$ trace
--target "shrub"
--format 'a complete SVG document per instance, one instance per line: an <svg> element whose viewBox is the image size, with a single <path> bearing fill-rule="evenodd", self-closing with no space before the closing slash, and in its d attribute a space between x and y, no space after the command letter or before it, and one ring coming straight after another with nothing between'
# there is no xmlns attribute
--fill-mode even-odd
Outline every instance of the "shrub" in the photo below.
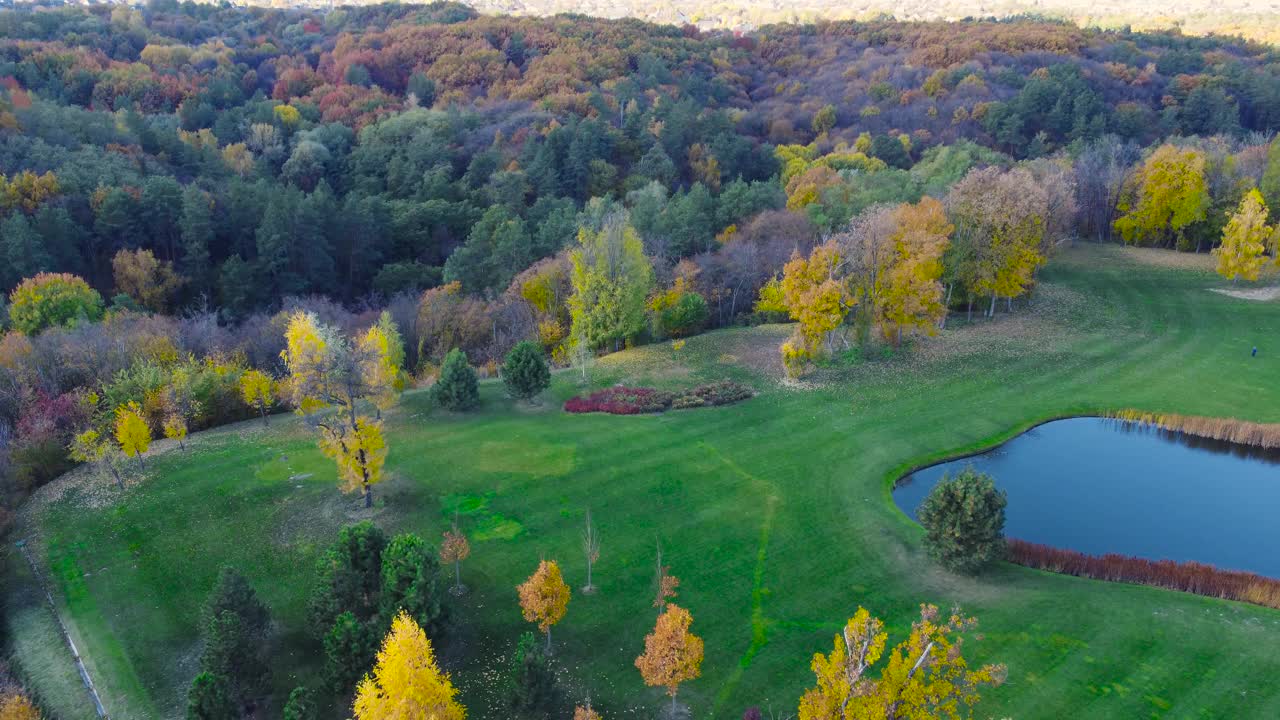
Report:
<svg viewBox="0 0 1280 720"><path fill-rule="evenodd" d="M574 413L601 412L613 414L626 415L662 412L671 406L675 396L672 393L649 388L634 388L619 386L595 392L585 397L573 397L564 404L564 411Z"/></svg>
<svg viewBox="0 0 1280 720"><path fill-rule="evenodd" d="M1003 533L1007 500L1004 491L997 490L991 477L968 467L953 476L944 476L925 499L918 511L918 518L927 531L925 543L931 556L950 569L969 573L976 572L989 563L1001 557L1005 548Z"/></svg>
<svg viewBox="0 0 1280 720"><path fill-rule="evenodd" d="M696 292L683 292L673 304L660 310L657 318L660 325L660 332L675 338L683 337L697 333L705 324L709 316L709 311L704 297Z"/></svg>
<svg viewBox="0 0 1280 720"><path fill-rule="evenodd" d="M447 409L457 411L474 408L479 402L476 370L469 365L465 352L455 348L446 355L438 380L432 389L432 396L438 404Z"/></svg>
<svg viewBox="0 0 1280 720"><path fill-rule="evenodd" d="M550 373L541 345L532 341L522 341L513 347L506 357L502 370L502 379L511 395L517 399L528 400L547 388L550 383Z"/></svg>
<svg viewBox="0 0 1280 720"><path fill-rule="evenodd" d="M747 386L731 381L721 381L713 383L702 385L683 392L674 399L672 405L673 409L685 409L708 406L727 405L747 399L753 396L753 391Z"/></svg>
<svg viewBox="0 0 1280 720"><path fill-rule="evenodd" d="M1010 562L1058 573L1104 580L1148 585L1214 597L1235 600L1280 609L1280 580L1240 571L1221 570L1211 565L1193 562L1157 561L1115 554L1092 556L1072 550L1061 549L1010 538L1007 543Z"/></svg>
<svg viewBox="0 0 1280 720"><path fill-rule="evenodd" d="M14 327L27 335L33 335L48 327L67 325L80 321L95 321L101 318L103 313L103 301L101 295L90 287L82 278L66 273L42 273L24 280L11 292L10 299L9 317Z"/></svg>

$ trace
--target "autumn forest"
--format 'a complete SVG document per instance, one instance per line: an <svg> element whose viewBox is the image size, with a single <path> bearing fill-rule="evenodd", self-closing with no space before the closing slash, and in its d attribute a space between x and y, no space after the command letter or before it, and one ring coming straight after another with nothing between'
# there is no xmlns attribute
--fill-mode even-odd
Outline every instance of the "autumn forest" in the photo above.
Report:
<svg viewBox="0 0 1280 720"><path fill-rule="evenodd" d="M1274 578L1073 556L1003 536L1006 497L991 477L968 470L941 483L912 522L894 508L888 489L910 469L988 448L1054 416L1099 415L1142 425L1181 412L1179 432L1217 435L1271 448L1279 391L1264 383L1280 253L1280 49L1240 38L1091 29L1041 18L949 22L845 21L731 32L580 16L492 17L454 3L274 9L152 0L144 4L29 3L0 12L0 720L114 718L715 718L827 720L988 717L1272 716L1280 691L1261 679L1280 668L1244 628L1274 635L1280 599ZM1233 706L1241 652L1256 694Z"/></svg>

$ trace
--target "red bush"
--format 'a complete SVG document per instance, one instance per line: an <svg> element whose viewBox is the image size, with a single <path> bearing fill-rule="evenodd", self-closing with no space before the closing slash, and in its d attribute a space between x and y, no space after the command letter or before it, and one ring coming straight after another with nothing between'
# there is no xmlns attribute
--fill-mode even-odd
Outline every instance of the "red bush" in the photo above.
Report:
<svg viewBox="0 0 1280 720"><path fill-rule="evenodd" d="M1242 571L1221 570L1211 565L1194 562L1181 563L1169 560L1155 561L1116 554L1093 556L1071 550L1060 549L1015 539L1007 539L1008 559L1017 564L1059 573L1104 580L1148 585L1225 599L1236 600L1280 609L1280 580Z"/></svg>
<svg viewBox="0 0 1280 720"><path fill-rule="evenodd" d="M565 402L564 411L573 413L602 412L613 414L626 415L662 412L670 406L674 398L672 393L649 388L633 388L618 386L595 392L585 397L574 397Z"/></svg>

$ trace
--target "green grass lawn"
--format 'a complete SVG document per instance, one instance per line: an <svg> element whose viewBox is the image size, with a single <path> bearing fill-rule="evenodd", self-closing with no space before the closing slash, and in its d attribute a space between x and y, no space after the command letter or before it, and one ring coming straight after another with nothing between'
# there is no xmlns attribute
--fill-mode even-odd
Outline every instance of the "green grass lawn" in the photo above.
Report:
<svg viewBox="0 0 1280 720"><path fill-rule="evenodd" d="M697 718L737 718L749 704L791 712L811 677L809 662L860 604L885 619L896 643L922 603L959 604L982 621L964 645L973 661L1007 663L1010 680L985 696L978 716L1027 718L1280 717L1280 612L1184 594L1059 576L1006 565L976 579L945 574L923 556L920 531L894 507L888 487L906 465L994 442L1049 416L1125 408L1280 422L1280 306L1212 294L1217 277L1163 254L1084 246L1067 252L1047 268L1033 308L943 333L895 356L825 371L803 386L780 385L771 371L785 327L730 330L695 337L680 351L658 344L602 359L591 372L595 386L621 381L673 386L729 377L754 383L760 395L737 406L634 417L563 414L558 403L579 390L577 373L560 373L542 408L515 407L496 382L482 385L483 408L465 416L432 411L424 393L409 393L389 417L391 481L377 488L374 520L390 532L412 530L435 542L457 507L474 546L462 574L473 591L454 606L457 627L441 649L473 718L501 718L492 681L523 629L514 590L543 556L558 559L575 590L585 580L579 535L587 505L604 537L594 596L575 595L553 636L573 694L590 697L612 717L652 717L663 700L658 691L645 688L632 664L655 617L650 592L655 542L681 582L679 598L707 645L702 677L680 690ZM196 436L188 451L157 455L145 482L123 493L72 489L32 510L28 522L114 719L180 715L199 650L195 619L220 564L243 570L270 606L280 628L273 678L279 697L320 668L320 650L305 636L304 607L315 557L341 525L359 517L358 499L339 495L332 470L298 419L274 420L269 433L252 423Z"/></svg>

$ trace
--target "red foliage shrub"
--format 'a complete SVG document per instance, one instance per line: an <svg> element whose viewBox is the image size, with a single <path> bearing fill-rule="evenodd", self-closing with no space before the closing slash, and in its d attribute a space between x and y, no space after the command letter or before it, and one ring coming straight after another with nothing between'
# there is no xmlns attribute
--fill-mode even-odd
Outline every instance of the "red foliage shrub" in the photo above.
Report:
<svg viewBox="0 0 1280 720"><path fill-rule="evenodd" d="M1156 561L1116 554L1094 556L1015 539L1007 539L1008 559L1017 564L1059 573L1110 581L1149 585L1207 596L1246 602L1280 609L1280 580L1240 571L1223 570L1207 564L1194 562Z"/></svg>
<svg viewBox="0 0 1280 720"><path fill-rule="evenodd" d="M633 388L618 386L595 392L585 397L575 397L565 402L564 411L573 413L602 412L613 414L626 415L662 412L670 406L675 396L671 393L650 388Z"/></svg>

